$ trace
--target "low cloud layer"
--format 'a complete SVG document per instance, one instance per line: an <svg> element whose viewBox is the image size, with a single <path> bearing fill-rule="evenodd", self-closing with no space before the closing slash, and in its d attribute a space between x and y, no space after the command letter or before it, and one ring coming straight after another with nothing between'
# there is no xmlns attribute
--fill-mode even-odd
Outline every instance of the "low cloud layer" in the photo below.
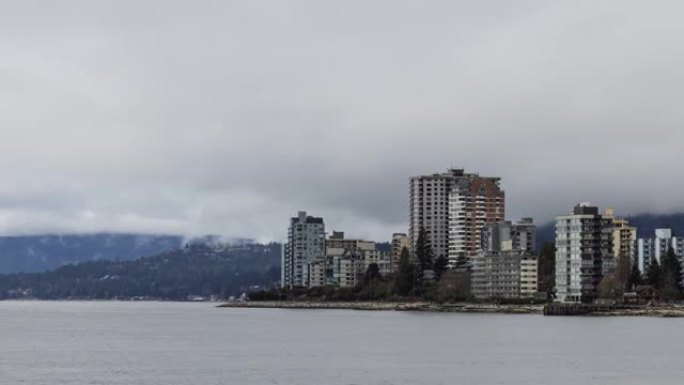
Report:
<svg viewBox="0 0 684 385"><path fill-rule="evenodd" d="M566 212L578 201L592 201L627 214L684 210L679 164L682 158L684 110L680 105L684 91L684 26L679 19L684 7L679 2L591 1L444 1L385 1L302 1L226 2L126 1L6 2L0 8L0 233L127 231L193 234L210 234L282 240L289 217L302 209L326 219L327 226L357 236L382 240L408 226L408 177L457 167L503 178L509 217L533 216L541 223Z"/></svg>

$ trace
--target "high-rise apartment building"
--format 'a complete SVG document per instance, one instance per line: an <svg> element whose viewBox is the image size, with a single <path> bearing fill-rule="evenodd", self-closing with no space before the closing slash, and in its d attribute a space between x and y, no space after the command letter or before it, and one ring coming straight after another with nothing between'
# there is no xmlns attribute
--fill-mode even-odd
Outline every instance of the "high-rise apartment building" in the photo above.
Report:
<svg viewBox="0 0 684 385"><path fill-rule="evenodd" d="M397 271L401 254L404 248L410 251L410 241L408 235L404 233L394 233L392 237L391 246L391 268L393 273Z"/></svg>
<svg viewBox="0 0 684 385"><path fill-rule="evenodd" d="M645 274L652 261L655 260L661 264L661 258L665 256L671 246L681 262L684 258L684 237L680 237L674 236L672 230L664 228L655 230L654 237L648 238L639 238L637 242L637 261L640 271Z"/></svg>
<svg viewBox="0 0 684 385"><path fill-rule="evenodd" d="M462 170L452 170L445 173L411 177L410 182L410 225L409 234L411 245L414 248L421 228L425 229L435 257L448 255L449 233L449 222L448 201L452 186L457 178L462 177Z"/></svg>
<svg viewBox="0 0 684 385"><path fill-rule="evenodd" d="M505 192L499 187L500 178L487 177L466 173L461 169L451 169L444 173L412 177L410 181L410 230L409 234L411 245L415 246L421 228L425 229L435 257L442 255L447 256L452 266L459 257L469 257L477 253L481 245L480 234L485 224L505 220Z"/></svg>
<svg viewBox="0 0 684 385"><path fill-rule="evenodd" d="M599 214L599 209L587 203L580 203L573 210L570 215L556 217L556 280L557 300L564 302L589 302L596 298L598 286L604 274L604 262L613 260L613 240L612 219L606 218Z"/></svg>
<svg viewBox="0 0 684 385"><path fill-rule="evenodd" d="M298 213L298 216L291 218L290 225L288 231L288 238L283 248L283 252L281 264L281 283L282 287L296 287L300 286L305 287L309 286L309 263L317 259L325 257L325 228L323 219L309 216L303 211Z"/></svg>
<svg viewBox="0 0 684 385"><path fill-rule="evenodd" d="M538 291L539 282L538 271L538 257L536 256L527 254L522 256L520 262L520 297L525 298L534 296Z"/></svg>
<svg viewBox="0 0 684 385"><path fill-rule="evenodd" d="M609 220L612 228L612 241L613 247L612 254L616 263L616 269L622 271L624 275L628 274L636 258L637 232L637 228L629 225L628 220L616 217L613 209L606 209L603 216L607 220Z"/></svg>
<svg viewBox="0 0 684 385"><path fill-rule="evenodd" d="M450 263L454 264L459 258L474 256L480 249L482 231L486 224L505 220L505 193L500 187L500 178L492 177L481 177L476 174L464 174L463 177L457 179L452 187L449 197L449 246L448 255Z"/></svg>

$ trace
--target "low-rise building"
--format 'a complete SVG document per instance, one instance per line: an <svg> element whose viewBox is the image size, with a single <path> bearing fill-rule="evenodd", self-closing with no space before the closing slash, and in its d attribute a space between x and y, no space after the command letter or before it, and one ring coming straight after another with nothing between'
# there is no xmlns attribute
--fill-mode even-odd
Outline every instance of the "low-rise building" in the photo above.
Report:
<svg viewBox="0 0 684 385"><path fill-rule="evenodd" d="M361 283L365 269L363 269L363 261L358 254L354 254L344 250L344 255L333 259L332 269L334 281L337 287L354 287Z"/></svg>
<svg viewBox="0 0 684 385"><path fill-rule="evenodd" d="M519 298L521 293L521 266L522 252L511 250L496 252L482 252L475 256L471 260L472 267L471 286L471 291L474 296L479 299L510 298Z"/></svg>
<svg viewBox="0 0 684 385"><path fill-rule="evenodd" d="M371 264L377 264L379 271L382 276L385 276L395 271L392 265L392 262L390 252L382 250L379 250L377 247L373 250L367 250L362 252L364 271L365 272Z"/></svg>
<svg viewBox="0 0 684 385"><path fill-rule="evenodd" d="M391 269L390 252L378 249L376 242L357 239L346 239L343 232L335 231L326 239L326 250L324 258L319 258L309 263L309 287L328 285L338 287L353 287L361 283L368 268L371 264L377 264L380 274L384 276L390 273Z"/></svg>
<svg viewBox="0 0 684 385"><path fill-rule="evenodd" d="M520 229L517 225L507 221L503 221L486 225L481 236L482 242L481 252L471 258L471 294L479 299L514 298L533 297L537 290L537 257L531 254L532 244L529 243L534 239L536 231L531 221L526 221L524 230Z"/></svg>
<svg viewBox="0 0 684 385"><path fill-rule="evenodd" d="M316 287L328 285L326 270L328 264L327 263L326 258L319 258L310 262L308 265L309 287Z"/></svg>

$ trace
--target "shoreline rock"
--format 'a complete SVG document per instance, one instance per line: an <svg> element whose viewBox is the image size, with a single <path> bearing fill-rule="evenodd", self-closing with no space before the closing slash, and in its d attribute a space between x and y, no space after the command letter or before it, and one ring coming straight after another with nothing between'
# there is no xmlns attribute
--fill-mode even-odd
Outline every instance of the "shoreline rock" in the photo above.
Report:
<svg viewBox="0 0 684 385"><path fill-rule="evenodd" d="M507 305L463 303L449 304L440 304L425 302L344 302L276 301L247 301L245 302L229 302L216 306L220 308L244 308L322 310L348 310L371 311L403 311L426 312L461 313L508 314L530 314L543 315L544 305ZM684 318L684 308L678 307L645 307L636 309L619 309L608 311L596 311L582 316L593 317L650 317L673 318Z"/></svg>
<svg viewBox="0 0 684 385"><path fill-rule="evenodd" d="M290 309L317 309L324 310L328 309L345 310L378 311L411 311L434 312L482 313L525 314L542 314L543 309L543 305L500 305L478 304L439 304L424 302L404 302L400 303L382 302L310 302L284 301L280 302L274 301L248 301L246 302L230 302L217 306L223 308L267 308Z"/></svg>

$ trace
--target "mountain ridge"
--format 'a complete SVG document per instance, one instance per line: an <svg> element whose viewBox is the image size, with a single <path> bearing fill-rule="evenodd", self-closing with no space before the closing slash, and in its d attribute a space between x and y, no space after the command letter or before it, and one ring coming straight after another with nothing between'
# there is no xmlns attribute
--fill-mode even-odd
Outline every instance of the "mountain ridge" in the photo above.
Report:
<svg viewBox="0 0 684 385"><path fill-rule="evenodd" d="M90 261L62 266L52 271L37 273L24 273L0 275L0 299L116 299L191 300L198 298L205 300L210 298L223 299L240 294L251 289L267 288L276 284L280 277L281 244L274 243L263 245L253 244L227 245L188 244L182 248L147 257L126 261Z"/></svg>
<svg viewBox="0 0 684 385"><path fill-rule="evenodd" d="M64 265L90 261L109 260L132 260L147 256L153 256L163 252L178 249L189 243L202 243L211 244L232 242L239 244L252 241L246 239L236 238L225 238L213 235L202 236L193 238L180 235L129 233L99 232L82 234L52 234L0 236L0 274L27 273L39 272L52 270Z"/></svg>

